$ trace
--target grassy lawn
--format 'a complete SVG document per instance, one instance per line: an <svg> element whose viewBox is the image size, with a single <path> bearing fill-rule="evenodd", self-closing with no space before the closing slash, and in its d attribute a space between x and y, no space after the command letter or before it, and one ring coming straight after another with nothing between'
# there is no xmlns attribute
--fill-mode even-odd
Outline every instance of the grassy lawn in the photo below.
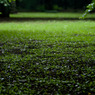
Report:
<svg viewBox="0 0 95 95"><path fill-rule="evenodd" d="M95 95L95 22L93 21L37 21L33 22L4 22L0 23L0 75L0 95ZM18 17L22 15L16 14L18 15ZM12 15L13 18L16 15ZM26 17L25 15L22 17Z"/></svg>
<svg viewBox="0 0 95 95"><path fill-rule="evenodd" d="M33 18L77 18L81 17L83 13L67 13L69 12L65 13L67 12L59 13L49 13L41 12L43 13L39 12L34 13L36 12L34 12L30 13L32 12L28 13L30 12L26 13L27 12L23 13L25 12L20 13L22 12L15 14L11 14L10 17L15 17L20 18L18 17L23 17L28 18L26 17ZM87 18L95 18L95 13L91 14L89 14L88 13Z"/></svg>

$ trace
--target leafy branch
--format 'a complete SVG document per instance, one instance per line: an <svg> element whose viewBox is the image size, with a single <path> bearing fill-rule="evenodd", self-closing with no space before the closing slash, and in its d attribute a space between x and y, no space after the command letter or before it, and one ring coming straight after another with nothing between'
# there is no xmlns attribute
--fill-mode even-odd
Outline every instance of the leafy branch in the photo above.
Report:
<svg viewBox="0 0 95 95"><path fill-rule="evenodd" d="M12 1L17 1L15 0L0 0L0 3L3 4L5 5L3 6L9 6Z"/></svg>
<svg viewBox="0 0 95 95"><path fill-rule="evenodd" d="M91 1L93 2L88 5L86 10L82 16L81 18L80 16L80 19L84 19L87 15L89 13L95 8L95 0L93 0Z"/></svg>

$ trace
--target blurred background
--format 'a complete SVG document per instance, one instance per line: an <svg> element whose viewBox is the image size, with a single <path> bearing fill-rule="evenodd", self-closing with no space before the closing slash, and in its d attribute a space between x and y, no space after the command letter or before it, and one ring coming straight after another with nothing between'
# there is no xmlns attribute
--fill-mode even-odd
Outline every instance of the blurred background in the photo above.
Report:
<svg viewBox="0 0 95 95"><path fill-rule="evenodd" d="M36 12L40 11L42 12L49 11L53 12L52 11L54 12L61 11L69 11L73 12L71 11L75 12L79 11L78 12L86 9L86 4L87 6L90 2L91 3L92 0L17 0L15 1L16 3L16 7L18 11L38 11ZM14 5L15 7L15 4Z"/></svg>
<svg viewBox="0 0 95 95"><path fill-rule="evenodd" d="M91 0L0 0L0 17L9 17L10 12L11 13L24 12L49 12L53 13L60 12L83 12L86 8L87 5L93 1Z"/></svg>

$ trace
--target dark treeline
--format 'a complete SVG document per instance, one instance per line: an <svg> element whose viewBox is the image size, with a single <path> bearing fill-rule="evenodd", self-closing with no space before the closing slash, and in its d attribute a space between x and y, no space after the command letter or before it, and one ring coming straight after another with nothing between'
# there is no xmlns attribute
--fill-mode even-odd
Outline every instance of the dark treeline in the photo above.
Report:
<svg viewBox="0 0 95 95"><path fill-rule="evenodd" d="M17 5L18 9L23 10L21 11L26 11L24 10L29 11L40 11L53 10L62 11L65 10L63 11L68 10L84 10L86 8L86 4L87 5L92 1L90 0L22 0L22 2L18 2L18 0L17 1Z"/></svg>
<svg viewBox="0 0 95 95"><path fill-rule="evenodd" d="M47 12L58 12L63 11L61 12L65 11L69 11L73 12L73 11L77 12L78 10L78 12L82 10L82 11L86 9L86 6L90 3L91 3L92 0L19 0L11 1L11 2L6 5L6 2L5 1L8 1L9 2L9 0L2 0L4 1L2 4L2 1L0 1L0 10L1 14L0 12L0 17L9 17L9 14L12 13L17 13L19 11L29 11L34 12L32 11Z"/></svg>

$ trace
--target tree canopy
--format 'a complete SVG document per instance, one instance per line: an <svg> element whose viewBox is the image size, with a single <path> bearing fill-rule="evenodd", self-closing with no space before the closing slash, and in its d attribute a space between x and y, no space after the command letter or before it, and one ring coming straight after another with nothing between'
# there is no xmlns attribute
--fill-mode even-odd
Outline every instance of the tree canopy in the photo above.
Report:
<svg viewBox="0 0 95 95"><path fill-rule="evenodd" d="M10 2L11 4L12 1L16 1L14 0L0 0L0 3L3 4L5 5L3 6L8 6Z"/></svg>

